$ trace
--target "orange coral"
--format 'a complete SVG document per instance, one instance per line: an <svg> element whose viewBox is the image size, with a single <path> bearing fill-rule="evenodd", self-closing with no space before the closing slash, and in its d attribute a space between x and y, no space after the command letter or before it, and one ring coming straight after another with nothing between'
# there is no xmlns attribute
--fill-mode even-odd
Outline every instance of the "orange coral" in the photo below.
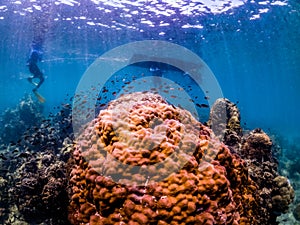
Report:
<svg viewBox="0 0 300 225"><path fill-rule="evenodd" d="M72 199L70 206L70 221L74 224L161 224L257 224L252 214L255 203L255 186L248 176L244 162L237 156L232 154L226 146L215 139L209 129L194 119L188 111L171 106L158 95L147 93L134 93L122 97L112 102L106 110L102 110L99 115L87 128L78 139L74 153L74 160L75 164L71 173Z"/></svg>

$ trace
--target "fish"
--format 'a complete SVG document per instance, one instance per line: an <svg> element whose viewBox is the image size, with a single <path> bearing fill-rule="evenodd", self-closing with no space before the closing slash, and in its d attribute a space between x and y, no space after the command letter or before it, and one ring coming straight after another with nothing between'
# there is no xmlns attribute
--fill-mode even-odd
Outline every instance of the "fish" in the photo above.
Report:
<svg viewBox="0 0 300 225"><path fill-rule="evenodd" d="M205 104L200 104L201 107L205 108L209 108L209 105Z"/></svg>
<svg viewBox="0 0 300 225"><path fill-rule="evenodd" d="M207 108L210 107L206 104L202 104L196 103L196 106L200 108Z"/></svg>

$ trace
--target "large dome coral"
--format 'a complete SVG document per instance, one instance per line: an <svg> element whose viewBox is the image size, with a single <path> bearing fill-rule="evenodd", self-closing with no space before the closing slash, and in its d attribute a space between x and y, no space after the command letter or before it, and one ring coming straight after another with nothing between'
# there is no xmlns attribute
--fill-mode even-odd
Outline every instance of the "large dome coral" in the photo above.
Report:
<svg viewBox="0 0 300 225"><path fill-rule="evenodd" d="M77 140L73 156L74 162L70 180L72 194L69 217L72 224L127 224L131 225L148 224L259 224L255 218L256 209L256 185L249 177L244 161L237 155L231 153L227 146L219 142L214 136L210 129L200 123L187 111L169 104L159 95L148 93L131 93L111 102L107 109L101 111L99 115L90 123L86 127Z"/></svg>

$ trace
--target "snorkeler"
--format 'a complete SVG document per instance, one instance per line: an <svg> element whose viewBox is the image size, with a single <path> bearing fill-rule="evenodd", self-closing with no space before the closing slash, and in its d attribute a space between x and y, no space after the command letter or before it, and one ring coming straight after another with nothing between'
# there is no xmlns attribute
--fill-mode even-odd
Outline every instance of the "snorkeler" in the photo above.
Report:
<svg viewBox="0 0 300 225"><path fill-rule="evenodd" d="M34 48L31 52L30 56L27 62L27 66L29 67L29 71L34 75L27 78L29 82L35 85L37 86L31 91L36 92L39 87L41 86L44 81L44 76L43 74L38 67L37 64L38 61L41 61L42 52L35 49ZM39 79L39 82L37 83L33 82L33 78L34 80L35 78Z"/></svg>

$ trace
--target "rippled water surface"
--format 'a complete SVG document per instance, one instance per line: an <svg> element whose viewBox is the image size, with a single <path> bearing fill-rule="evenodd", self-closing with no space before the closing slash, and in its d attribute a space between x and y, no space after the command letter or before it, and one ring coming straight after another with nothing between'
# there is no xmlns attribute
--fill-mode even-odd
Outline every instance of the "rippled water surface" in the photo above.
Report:
<svg viewBox="0 0 300 225"><path fill-rule="evenodd" d="M25 92L30 92L30 87L25 79L29 74L26 65L32 41L40 42L44 51L43 60L39 65L46 75L46 80L41 89L47 100L45 107L47 112L52 110L54 106L64 101L67 94L72 95L84 71L98 56L119 45L141 40L164 40L184 46L199 55L211 69L221 86L224 96L234 102L238 102L244 120L250 128L261 127L277 131L290 137L297 138L299 125L298 114L299 106L298 102L300 83L300 57L299 48L300 38L299 1L243 1L239 0L227 1L215 1L211 0L195 1L172 0L150 1L143 0L133 1L128 0L120 1L97 0L83 1L68 0L50 1L14 1L2 0L0 4L1 60L0 68L1 74L1 109L15 105Z"/></svg>

